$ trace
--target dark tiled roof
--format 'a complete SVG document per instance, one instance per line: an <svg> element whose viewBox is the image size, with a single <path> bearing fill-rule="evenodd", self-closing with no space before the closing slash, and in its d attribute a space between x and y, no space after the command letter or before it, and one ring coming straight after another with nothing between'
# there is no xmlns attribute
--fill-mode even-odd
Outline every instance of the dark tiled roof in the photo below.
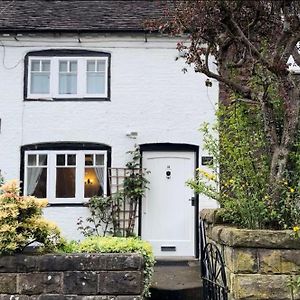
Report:
<svg viewBox="0 0 300 300"><path fill-rule="evenodd" d="M88 0L84 1L74 0L0 0L0 32L9 31L91 31L99 32L104 31L140 31L144 30L144 20L157 18L163 15L167 4L167 0L122 0Z"/></svg>

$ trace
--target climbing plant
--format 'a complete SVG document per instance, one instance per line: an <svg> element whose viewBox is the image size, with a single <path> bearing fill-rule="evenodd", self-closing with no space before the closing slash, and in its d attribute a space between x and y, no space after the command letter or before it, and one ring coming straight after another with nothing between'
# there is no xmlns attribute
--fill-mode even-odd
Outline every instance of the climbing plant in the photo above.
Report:
<svg viewBox="0 0 300 300"><path fill-rule="evenodd" d="M78 220L78 228L84 236L89 236L93 235L102 236L110 235L115 236L133 236L136 223L137 210L139 202L143 197L148 186L148 181L145 176L148 172L146 170L142 169L140 164L141 158L139 147L135 146L134 150L126 152L131 155L131 160L126 163L126 169L122 187L119 191L108 196L96 196L91 198L88 203L88 207L90 211L90 216L84 221L82 218ZM124 208L128 213L125 228L123 227L124 223L120 221L120 215L124 213Z"/></svg>

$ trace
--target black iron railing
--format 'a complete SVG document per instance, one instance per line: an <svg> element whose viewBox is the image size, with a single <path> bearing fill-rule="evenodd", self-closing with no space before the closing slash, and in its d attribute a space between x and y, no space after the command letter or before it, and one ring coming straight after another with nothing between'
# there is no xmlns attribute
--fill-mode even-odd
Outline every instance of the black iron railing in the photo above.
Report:
<svg viewBox="0 0 300 300"><path fill-rule="evenodd" d="M211 243L207 243L205 231L205 224L201 219L200 224L200 239L201 271L203 283L203 300L228 300L228 290L226 277L225 266L223 258L217 246Z"/></svg>

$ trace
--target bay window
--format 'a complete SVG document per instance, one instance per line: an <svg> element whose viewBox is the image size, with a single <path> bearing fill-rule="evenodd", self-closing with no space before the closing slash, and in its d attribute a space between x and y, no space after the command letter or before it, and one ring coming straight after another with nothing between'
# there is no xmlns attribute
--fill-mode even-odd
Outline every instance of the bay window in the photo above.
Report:
<svg viewBox="0 0 300 300"><path fill-rule="evenodd" d="M107 152L92 150L52 151L45 150L37 151L25 151L24 182L24 195L32 195L41 198L48 198L49 203L65 203L69 204L76 203L83 203L93 196L107 195Z"/></svg>

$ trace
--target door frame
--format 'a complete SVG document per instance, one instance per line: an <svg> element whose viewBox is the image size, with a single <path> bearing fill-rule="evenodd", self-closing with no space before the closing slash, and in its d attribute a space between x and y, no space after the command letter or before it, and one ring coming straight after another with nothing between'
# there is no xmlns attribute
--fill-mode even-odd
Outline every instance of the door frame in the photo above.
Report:
<svg viewBox="0 0 300 300"><path fill-rule="evenodd" d="M141 155L140 163L141 167L143 167L142 163L143 153L146 152L186 152L191 152L195 153L195 172L199 165L199 146L190 144L170 143L150 143L148 144L139 144ZM195 193L194 195L195 199L194 214L194 229L195 234L194 235L195 247L194 252L196 258L199 258L199 195ZM138 234L141 238L142 228L142 199L140 199L138 216L139 214L138 223Z"/></svg>

